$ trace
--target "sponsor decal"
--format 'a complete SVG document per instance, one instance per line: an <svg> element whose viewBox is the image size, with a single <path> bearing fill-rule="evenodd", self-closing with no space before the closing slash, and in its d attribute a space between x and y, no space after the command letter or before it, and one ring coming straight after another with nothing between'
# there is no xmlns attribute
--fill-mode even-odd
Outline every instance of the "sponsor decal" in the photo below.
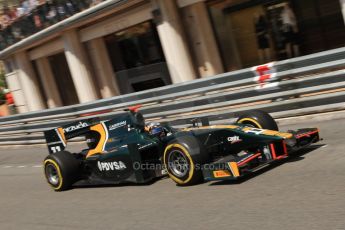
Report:
<svg viewBox="0 0 345 230"><path fill-rule="evenodd" d="M245 132L245 133L249 133L258 135L264 133L262 132L267 131L263 129L253 128L246 127L241 130Z"/></svg>
<svg viewBox="0 0 345 230"><path fill-rule="evenodd" d="M109 126L109 130L113 130L124 126L128 123L126 121L123 121L119 122Z"/></svg>
<svg viewBox="0 0 345 230"><path fill-rule="evenodd" d="M275 82L271 83L271 81L273 81L277 79L277 71L275 67L275 63L273 62L262 65L253 67L252 70L255 76L253 80L254 81L260 84L254 88L256 89L254 90L260 90L275 89L279 89L279 82Z"/></svg>
<svg viewBox="0 0 345 230"><path fill-rule="evenodd" d="M66 133L80 129L88 126L89 125L85 122L81 122L81 121L76 125L70 126L63 129Z"/></svg>
<svg viewBox="0 0 345 230"><path fill-rule="evenodd" d="M98 161L98 167L101 172L104 171L109 171L122 170L127 168L125 164L121 161L107 162L102 162Z"/></svg>
<svg viewBox="0 0 345 230"><path fill-rule="evenodd" d="M259 135L263 134L262 135L274 136L278 136L281 137L285 139L287 138L291 138L293 135L290 133L282 133L278 131L277 131L262 129L246 127L241 130L244 131L246 133Z"/></svg>
<svg viewBox="0 0 345 230"><path fill-rule="evenodd" d="M232 144L239 142L240 142L243 140L238 137L240 136L231 136L233 137L228 137L227 140Z"/></svg>
<svg viewBox="0 0 345 230"><path fill-rule="evenodd" d="M214 171L213 174L215 178L227 177L231 176L231 173L229 171L221 170L216 170L218 171Z"/></svg>

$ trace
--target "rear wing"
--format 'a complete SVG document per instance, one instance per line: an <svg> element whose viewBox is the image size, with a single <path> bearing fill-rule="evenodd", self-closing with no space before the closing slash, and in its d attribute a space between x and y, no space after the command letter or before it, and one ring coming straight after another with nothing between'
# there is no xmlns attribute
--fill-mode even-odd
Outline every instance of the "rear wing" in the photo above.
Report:
<svg viewBox="0 0 345 230"><path fill-rule="evenodd" d="M45 131L44 134L48 148L49 153L53 153L57 152L62 151L66 148L67 142L69 139L86 134L90 129L90 127L100 122L101 121L97 118L91 118L93 119L80 120L80 121L68 124L51 130Z"/></svg>

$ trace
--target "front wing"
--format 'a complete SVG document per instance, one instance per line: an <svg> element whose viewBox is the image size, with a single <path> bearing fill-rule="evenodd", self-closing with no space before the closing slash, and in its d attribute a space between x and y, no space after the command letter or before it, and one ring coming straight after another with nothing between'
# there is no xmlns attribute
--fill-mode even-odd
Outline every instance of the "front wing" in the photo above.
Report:
<svg viewBox="0 0 345 230"><path fill-rule="evenodd" d="M255 152L249 152L242 154L244 155L234 157L230 155L212 163L203 165L202 170L205 181L224 180L230 180L237 179L253 172L257 171L271 163L284 159L290 156L313 143L320 141L319 132L318 128L308 128L306 129L302 129L295 131L290 131L288 132L294 135L291 138L276 142L273 142L266 146L261 151Z"/></svg>

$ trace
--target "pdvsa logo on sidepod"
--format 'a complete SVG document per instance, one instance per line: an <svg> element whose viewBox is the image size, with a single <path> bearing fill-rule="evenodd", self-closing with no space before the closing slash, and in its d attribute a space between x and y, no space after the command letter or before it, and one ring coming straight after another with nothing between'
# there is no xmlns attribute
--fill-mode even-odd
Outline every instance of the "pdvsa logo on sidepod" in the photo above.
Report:
<svg viewBox="0 0 345 230"><path fill-rule="evenodd" d="M98 167L101 172L103 171L107 171L122 170L127 168L125 164L121 161L107 162L102 162L98 161Z"/></svg>

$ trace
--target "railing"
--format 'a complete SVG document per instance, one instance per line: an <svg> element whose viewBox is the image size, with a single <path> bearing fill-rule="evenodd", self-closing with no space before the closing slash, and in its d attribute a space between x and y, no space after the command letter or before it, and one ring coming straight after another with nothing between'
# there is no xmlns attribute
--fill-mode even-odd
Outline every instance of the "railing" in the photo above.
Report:
<svg viewBox="0 0 345 230"><path fill-rule="evenodd" d="M124 108L137 104L143 104L141 111L147 120L167 122L175 126L184 126L191 124L191 120L197 117L201 118L208 117L212 123L228 122L246 111L254 109L261 109L271 113L276 118L280 118L331 111L341 110L345 109L345 55L345 48L341 48L275 63L276 75L269 84L262 87L261 83L254 81L254 74L252 68L221 74L216 76L139 92L83 104L33 112L0 118L0 145L44 143L42 131L50 129L64 124L91 117L100 117L104 119L108 119L117 114L122 113Z"/></svg>

